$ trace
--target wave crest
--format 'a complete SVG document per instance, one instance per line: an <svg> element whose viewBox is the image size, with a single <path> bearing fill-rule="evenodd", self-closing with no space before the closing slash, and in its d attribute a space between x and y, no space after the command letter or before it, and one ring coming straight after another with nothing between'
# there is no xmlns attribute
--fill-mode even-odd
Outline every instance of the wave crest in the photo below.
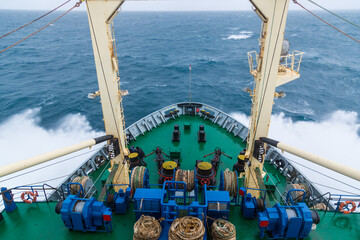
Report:
<svg viewBox="0 0 360 240"><path fill-rule="evenodd" d="M269 131L269 137L298 148L329 159L356 169L360 169L358 162L358 157L360 154L360 138L359 134L360 128L360 123L358 119L358 113L339 110L324 117L322 121L317 122L309 121L295 121L286 117L284 113L277 114L272 116ZM327 169L308 161L285 152L286 157L307 167L305 168L296 164L294 165L317 186L323 193L328 192L334 192L334 188L341 189L348 192L360 194L360 192L348 186L358 186L357 181ZM249 117L241 113L232 113L231 116L247 126L249 122ZM314 169L334 178L345 182L349 185L345 185L321 175L317 174L309 169ZM320 185L316 185L316 183L333 187L331 188L325 187Z"/></svg>
<svg viewBox="0 0 360 240"><path fill-rule="evenodd" d="M236 40L247 39L253 36L253 32L249 31L242 31L238 34L234 34L230 35L226 38L223 38L223 40Z"/></svg>

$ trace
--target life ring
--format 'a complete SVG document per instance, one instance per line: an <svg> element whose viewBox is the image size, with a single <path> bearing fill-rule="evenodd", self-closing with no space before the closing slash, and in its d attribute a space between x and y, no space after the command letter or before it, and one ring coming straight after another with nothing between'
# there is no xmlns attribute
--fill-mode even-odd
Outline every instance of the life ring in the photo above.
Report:
<svg viewBox="0 0 360 240"><path fill-rule="evenodd" d="M21 195L21 199L26 203L31 203L29 204L36 202L38 194L37 191L32 192L30 191L25 191L27 192L23 192ZM27 195L26 199L25 196L25 195Z"/></svg>
<svg viewBox="0 0 360 240"><path fill-rule="evenodd" d="M345 201L347 202L342 202L339 207L339 211L345 214L348 214L352 212L356 209L356 204L352 201ZM344 210L343 208L349 204L350 204L352 205L352 209L348 210ZM348 209L347 206L346 208Z"/></svg>

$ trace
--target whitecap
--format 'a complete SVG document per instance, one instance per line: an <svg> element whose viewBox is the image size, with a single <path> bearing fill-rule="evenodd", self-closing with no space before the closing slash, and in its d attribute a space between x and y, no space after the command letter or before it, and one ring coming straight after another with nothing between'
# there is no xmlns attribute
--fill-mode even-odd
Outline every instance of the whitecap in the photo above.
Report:
<svg viewBox="0 0 360 240"><path fill-rule="evenodd" d="M227 37L228 38L223 38L223 40L238 40L247 39L251 37L252 37L253 33L254 32L248 31L242 31L238 34L233 34Z"/></svg>
<svg viewBox="0 0 360 240"><path fill-rule="evenodd" d="M79 114L70 114L66 115L58 122L57 126L51 129L46 129L40 125L41 120L40 115L41 108L28 109L18 114L14 115L4 122L0 123L0 149L2 156L0 165L2 166L55 150L93 138L104 135L106 133L93 130L85 116ZM1 185L8 188L23 185L42 182L46 182L54 187L58 186L62 181L85 161L103 146L102 143L91 148L87 148L47 162L0 178ZM34 171L12 179L10 178L30 171ZM56 162L60 162L58 164L44 168L43 167ZM43 194L40 194L40 199L44 198Z"/></svg>
<svg viewBox="0 0 360 240"><path fill-rule="evenodd" d="M360 154L360 137L358 133L360 130L360 124L358 118L358 113L339 110L325 116L323 120L318 122L308 121L294 121L286 116L282 113L276 115L272 115L269 130L269 137L298 148L329 159L339 163L356 169L360 169L358 162L358 157ZM312 182L323 192L341 193L341 191L337 191L331 188L342 189L343 191L360 194L360 192L350 186L358 186L358 182L352 179L303 159L285 152L285 156L292 161L297 168ZM233 113L230 115L246 126L249 124L249 119L245 114L239 113ZM312 171L312 169L347 183L346 185ZM300 166L301 164L307 167ZM332 188L326 187L331 186Z"/></svg>

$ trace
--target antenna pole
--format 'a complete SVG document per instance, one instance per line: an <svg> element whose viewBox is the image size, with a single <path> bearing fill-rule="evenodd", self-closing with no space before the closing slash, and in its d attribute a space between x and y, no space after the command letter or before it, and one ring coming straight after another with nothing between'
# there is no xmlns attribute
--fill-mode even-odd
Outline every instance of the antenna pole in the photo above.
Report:
<svg viewBox="0 0 360 240"><path fill-rule="evenodd" d="M189 102L193 101L192 100L191 93L191 70L192 72L191 63L189 66L189 73L190 79L189 94Z"/></svg>

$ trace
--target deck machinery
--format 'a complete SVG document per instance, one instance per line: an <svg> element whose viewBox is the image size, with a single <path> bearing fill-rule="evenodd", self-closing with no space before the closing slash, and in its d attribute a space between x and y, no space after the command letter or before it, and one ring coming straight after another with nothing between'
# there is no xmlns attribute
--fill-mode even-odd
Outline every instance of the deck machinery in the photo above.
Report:
<svg viewBox="0 0 360 240"><path fill-rule="evenodd" d="M62 190L62 200L58 202L55 209L68 229L82 232L113 231L112 222L116 215L124 214L128 217L131 210L135 216L135 221L141 221L143 215L148 216L160 223L161 231L157 231L159 239L171 239L175 231L196 232L195 225L199 228L199 240L214 236L209 230L220 218L224 227L230 219L232 206L241 207L241 218L251 221L257 220L259 236L273 239L290 238L306 238L320 221L318 211L309 208L305 202L305 196L312 197L302 188L291 187L281 196L280 203L269 205L270 201L278 201L275 197L269 197L273 189L266 186L273 186L278 190L272 176L263 169L269 145L280 148L360 181L359 172L267 138L275 91L277 87L298 78L302 53L298 52L288 55L281 55L289 0L250 0L256 13L262 21L259 54L251 51L248 55L250 71L255 81L254 88L251 92L252 100L250 129L244 132L231 118L219 119L225 114L204 104L188 102L175 105L143 119L142 126L136 125L125 129L125 124L122 105L122 98L127 92L121 90L117 55L112 24L124 0L87 0L86 2L99 86L97 93L101 98L106 136L94 139L1 168L0 176L4 176L101 142L107 141L108 160L111 164L108 175L101 185L102 189L99 193L87 192L83 184L69 180L67 184L67 195ZM183 124L183 130L178 123L171 126L168 138L175 149L169 149L169 160L163 157L161 148L156 148L156 166L144 167L152 164L144 162L145 156L141 151L129 153L128 144L136 143L136 137L165 123L170 119L177 120L183 114L219 125L229 133L234 133L235 137L241 134L246 146L237 145L235 159L231 164L225 165L233 170L223 169L220 156L226 154L220 150L227 147L218 140L212 161L195 159L188 165L190 161L188 149L178 148L187 143L185 139L194 129L189 121ZM192 149L198 149L190 154L195 155L211 143L212 139L208 131L214 126L202 122L196 128L195 147L188 145ZM1 191L6 211L10 214L18 210L11 191L18 188L7 189L3 187ZM30 204L37 202L37 192L33 186L27 186L32 190L23 193L21 197L23 201ZM347 201L337 205L342 210L349 205ZM354 212L354 204L350 201L353 207L348 211L339 211L345 214ZM283 164L284 171L289 171L289 167ZM184 217L191 220L179 222ZM97 194L97 200L90 195ZM153 141L162 141L161 137ZM265 176L267 185L263 184ZM290 62L282 60L290 58ZM154 177L159 180L155 184ZM1 214L0 221L4 221ZM269 178L273 185L268 182Z"/></svg>

